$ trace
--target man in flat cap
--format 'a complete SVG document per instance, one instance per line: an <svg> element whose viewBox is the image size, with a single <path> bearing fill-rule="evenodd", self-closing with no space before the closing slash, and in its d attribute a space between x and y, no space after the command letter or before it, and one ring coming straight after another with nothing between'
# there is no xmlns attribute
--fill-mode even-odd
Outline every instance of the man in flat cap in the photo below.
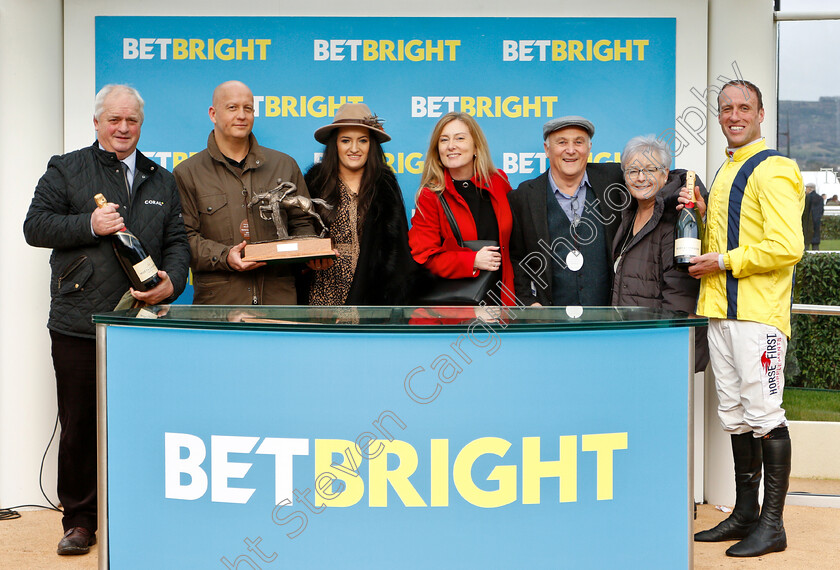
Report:
<svg viewBox="0 0 840 570"><path fill-rule="evenodd" d="M588 120L579 116L566 116L548 121L543 127L544 149L550 166L546 172L534 179L524 182L508 196L514 219L510 247L516 297L525 305L598 306L609 305L613 275L610 253L611 244L620 220L620 209L629 203L619 163L588 163L595 126Z"/></svg>

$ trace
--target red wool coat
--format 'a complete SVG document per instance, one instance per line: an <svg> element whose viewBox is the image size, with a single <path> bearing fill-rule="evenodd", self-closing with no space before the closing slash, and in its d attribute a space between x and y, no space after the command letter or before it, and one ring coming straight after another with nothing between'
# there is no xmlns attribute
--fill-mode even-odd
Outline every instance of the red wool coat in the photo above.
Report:
<svg viewBox="0 0 840 570"><path fill-rule="evenodd" d="M437 195L427 188L423 188L420 192L409 232L409 244L415 261L423 265L435 275L448 278L466 278L479 275L473 269L476 252L459 246ZM499 228L500 248L502 259L502 301L509 306L514 305L513 271L509 254L509 242L512 225L512 216L507 196L511 189L506 175L500 170L490 178L489 184L479 184L474 176L471 182L488 191ZM464 241L477 240L477 233L475 222L466 202L454 188L452 179L447 169L445 173L445 194Z"/></svg>

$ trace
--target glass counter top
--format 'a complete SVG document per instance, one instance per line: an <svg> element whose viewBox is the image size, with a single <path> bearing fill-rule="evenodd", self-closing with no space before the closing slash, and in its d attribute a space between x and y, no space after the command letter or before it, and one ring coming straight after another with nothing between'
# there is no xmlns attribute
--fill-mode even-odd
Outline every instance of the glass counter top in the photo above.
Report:
<svg viewBox="0 0 840 570"><path fill-rule="evenodd" d="M574 330L609 330L643 328L693 327L707 325L707 319L680 312L638 307L405 307L251 306L162 305L93 315L95 324L168 328L219 329L311 332L344 331L369 332L443 332L466 329L472 326L490 325L497 331L512 332Z"/></svg>

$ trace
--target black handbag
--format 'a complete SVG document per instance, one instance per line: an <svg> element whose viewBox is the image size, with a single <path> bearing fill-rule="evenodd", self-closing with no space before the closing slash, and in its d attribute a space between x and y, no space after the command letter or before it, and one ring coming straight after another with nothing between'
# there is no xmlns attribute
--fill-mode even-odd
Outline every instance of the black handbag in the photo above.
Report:
<svg viewBox="0 0 840 570"><path fill-rule="evenodd" d="M495 272L483 270L475 277L453 279L435 276L429 290L420 296L418 301L420 305L441 306L453 305L458 306L467 306L478 305L485 297L492 286ZM498 242L491 240L479 240L463 241L457 223L446 199L441 191L438 196L445 214L459 245L477 251L486 246L499 246Z"/></svg>

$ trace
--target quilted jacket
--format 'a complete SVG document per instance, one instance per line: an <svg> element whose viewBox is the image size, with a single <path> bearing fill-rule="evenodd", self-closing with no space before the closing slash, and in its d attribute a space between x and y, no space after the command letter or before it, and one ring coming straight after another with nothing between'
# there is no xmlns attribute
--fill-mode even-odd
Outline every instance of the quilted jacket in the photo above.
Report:
<svg viewBox="0 0 840 570"><path fill-rule="evenodd" d="M91 319L94 313L111 311L130 286L107 237L94 236L91 229L91 214L96 207L93 196L100 192L111 202L119 204L119 210L128 228L137 236L158 267L168 273L174 288L173 300L183 291L188 276L189 248L181 214L180 202L173 175L137 151L135 179L130 204L126 207L126 190L120 162L114 153L101 150L95 141L92 146L51 158L46 172L39 181L24 223L24 235L31 246L52 248L50 289L51 299L48 328L66 335L95 338L95 329Z"/></svg>
<svg viewBox="0 0 840 570"><path fill-rule="evenodd" d="M613 240L611 261L618 260L612 291L612 305L660 308L691 313L695 312L700 281L677 269L674 262L674 248L675 228L679 215L676 207L680 190L685 185L686 171L679 169L670 171L666 184L656 193L654 211L651 218L637 234L626 242L627 235L635 220L637 205L635 199L628 208L622 211L622 220ZM695 330L695 371L703 371L708 363L708 348L706 338L706 327L700 327ZM704 198L708 192L698 176L695 182Z"/></svg>

